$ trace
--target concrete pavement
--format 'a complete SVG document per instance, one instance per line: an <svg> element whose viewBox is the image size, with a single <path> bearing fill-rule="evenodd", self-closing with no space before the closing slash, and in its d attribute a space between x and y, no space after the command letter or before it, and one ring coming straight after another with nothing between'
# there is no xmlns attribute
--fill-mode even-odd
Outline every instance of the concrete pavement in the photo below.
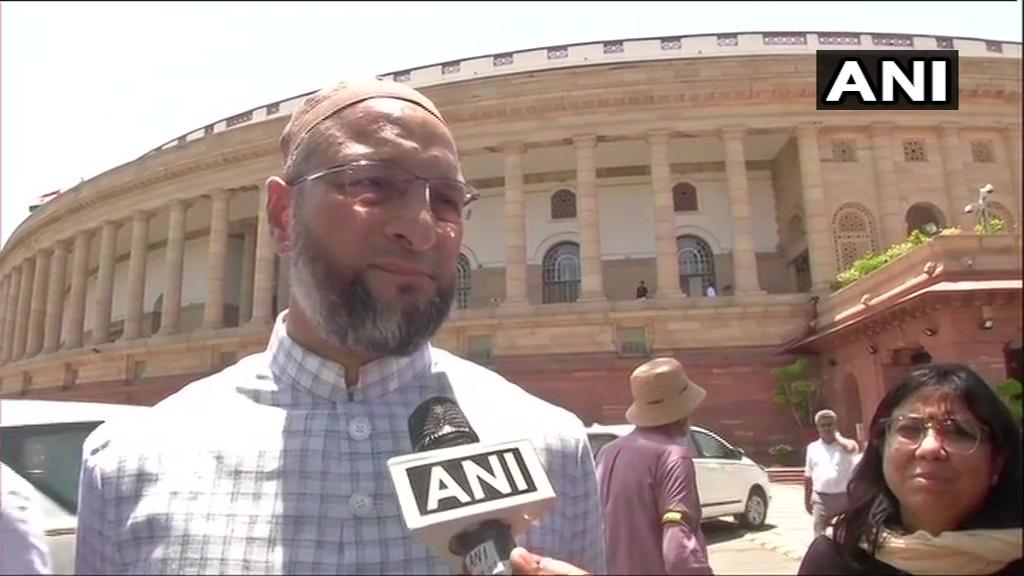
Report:
<svg viewBox="0 0 1024 576"><path fill-rule="evenodd" d="M772 501L769 507L765 528L761 530L748 532L743 538L793 559L801 560L813 539L813 524L811 516L805 511L804 502L803 487L798 485L780 484L772 484Z"/></svg>
<svg viewBox="0 0 1024 576"><path fill-rule="evenodd" d="M800 561L767 548L746 537L747 531L735 523L726 521L709 521L702 526L707 541L709 561L714 574L721 576L726 575L760 574L767 575L791 575L797 572Z"/></svg>
<svg viewBox="0 0 1024 576"><path fill-rule="evenodd" d="M749 531L730 521L718 520L709 521L702 526L708 543L709 562L715 574L795 574L813 537L813 528L811 516L805 512L803 501L803 487L798 485L772 484L772 497L765 525L761 530Z"/></svg>

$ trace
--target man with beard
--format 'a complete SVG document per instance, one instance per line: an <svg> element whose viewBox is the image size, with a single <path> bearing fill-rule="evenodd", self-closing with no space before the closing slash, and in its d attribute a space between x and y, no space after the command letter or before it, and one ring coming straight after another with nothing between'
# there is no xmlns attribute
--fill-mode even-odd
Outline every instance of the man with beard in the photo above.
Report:
<svg viewBox="0 0 1024 576"><path fill-rule="evenodd" d="M438 395L456 399L483 443L528 438L535 445L558 497L551 511L521 537L512 562L518 573L580 572L551 556L597 573L604 569L602 528L594 467L584 428L575 415L535 398L491 371L431 346L428 341L445 319L452 302L466 205L474 196L462 173L456 146L439 110L421 93L401 84L373 80L344 83L313 95L294 113L281 138L284 172L267 180L267 217L278 253L291 258L289 308L277 318L266 350L188 386L155 406L143 421L105 424L86 440L80 490L77 572L112 574L250 573L257 574L445 573L453 570L407 532L386 467L387 458L412 452L407 426L408 415L424 400Z"/></svg>

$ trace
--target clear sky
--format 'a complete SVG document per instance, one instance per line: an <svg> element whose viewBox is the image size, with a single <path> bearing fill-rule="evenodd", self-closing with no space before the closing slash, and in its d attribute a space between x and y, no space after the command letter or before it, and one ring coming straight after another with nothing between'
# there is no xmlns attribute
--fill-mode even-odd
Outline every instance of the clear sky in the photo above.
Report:
<svg viewBox="0 0 1024 576"><path fill-rule="evenodd" d="M948 35L1020 42L1022 38L1022 0L995 2L538 2L404 2L117 3L3 2L0 6L0 200L2 204L1 242L5 242L40 195L75 184L128 161L177 136L246 109L307 92L352 76L365 76L486 54L567 43L654 36L753 31L849 31Z"/></svg>

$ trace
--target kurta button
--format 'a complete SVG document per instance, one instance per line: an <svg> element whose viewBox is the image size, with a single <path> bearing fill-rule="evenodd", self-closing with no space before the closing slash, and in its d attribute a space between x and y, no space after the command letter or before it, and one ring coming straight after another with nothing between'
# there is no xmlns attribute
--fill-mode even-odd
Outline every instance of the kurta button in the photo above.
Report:
<svg viewBox="0 0 1024 576"><path fill-rule="evenodd" d="M360 441L365 440L370 436L372 429L370 422L365 417L356 417L351 420L348 427L349 433L352 439Z"/></svg>
<svg viewBox="0 0 1024 576"><path fill-rule="evenodd" d="M354 493L349 500L349 510L356 516L369 516L373 507L373 500L371 496L363 493Z"/></svg>

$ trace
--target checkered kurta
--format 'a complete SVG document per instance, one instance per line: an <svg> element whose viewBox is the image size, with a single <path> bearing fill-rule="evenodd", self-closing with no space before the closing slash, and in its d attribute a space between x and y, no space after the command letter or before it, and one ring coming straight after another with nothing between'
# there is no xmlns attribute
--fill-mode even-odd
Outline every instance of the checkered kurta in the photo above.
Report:
<svg viewBox="0 0 1024 576"><path fill-rule="evenodd" d="M412 452L407 427L408 415L426 398L440 394L455 398L484 443L528 437L534 443L558 497L551 511L517 540L529 550L569 561L595 573L604 571L603 531L594 465L584 429L575 415L535 398L489 370L426 344L410 357L381 359L361 369L359 386L346 392L343 368L300 347L284 331L285 312L277 321L266 351L248 357L217 374L191 384L137 419L102 424L85 442L79 502L76 569L79 574L293 574L450 573L454 570L411 536L403 522L386 464L388 458Z"/></svg>

